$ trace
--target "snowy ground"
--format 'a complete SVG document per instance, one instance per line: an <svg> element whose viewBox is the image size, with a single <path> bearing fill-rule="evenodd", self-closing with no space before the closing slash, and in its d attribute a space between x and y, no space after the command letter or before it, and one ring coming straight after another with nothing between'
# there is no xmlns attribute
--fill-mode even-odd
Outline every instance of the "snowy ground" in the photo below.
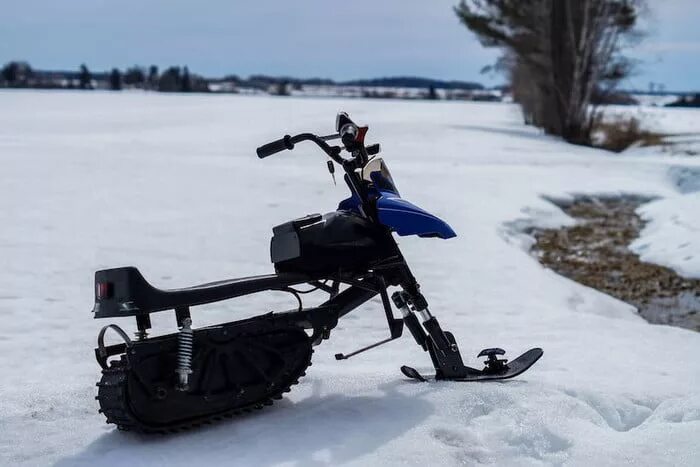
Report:
<svg viewBox="0 0 700 467"><path fill-rule="evenodd" d="M525 250L529 240L518 231L526 225L557 225L571 221L542 197L589 193L638 193L664 198L642 210L652 220L638 247L651 260L667 263L685 275L700 275L699 212L700 158L657 156L646 151L620 156L563 144L522 126L516 108L505 104L450 103L218 96L178 96L132 93L2 92L0 102L0 465L294 465L450 465L488 463L503 465L700 465L700 335L686 330L646 324L630 306L543 269ZM536 345L545 348L545 356L529 372L509 382L412 384L397 371L402 363L428 370L429 360L408 337L343 363L332 356L384 337L382 312L376 301L348 316L316 353L309 373L284 401L257 414L176 436L146 437L118 432L104 423L93 398L99 370L92 353L96 331L105 323L91 319L94 269L134 264L156 285L166 288L270 271L268 243L272 225L309 213L333 210L345 187L333 187L321 156L308 148L261 161L254 156L255 146L284 134L305 130L330 132L336 111L343 109L371 127L369 141L380 141L403 196L447 219L460 236L452 240L405 238L400 243L437 316L456 336L469 364L481 347L502 346L514 355ZM196 309L195 323L201 325L293 306L286 296L277 293ZM160 333L174 330L174 319L166 314L153 321ZM682 110L684 126L700 127L700 112Z"/></svg>

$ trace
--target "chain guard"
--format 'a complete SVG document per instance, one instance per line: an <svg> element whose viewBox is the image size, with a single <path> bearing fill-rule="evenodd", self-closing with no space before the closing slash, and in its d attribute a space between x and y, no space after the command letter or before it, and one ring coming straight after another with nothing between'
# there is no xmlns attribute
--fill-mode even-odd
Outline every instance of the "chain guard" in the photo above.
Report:
<svg viewBox="0 0 700 467"><path fill-rule="evenodd" d="M103 370L97 398L108 423L115 423L121 429L145 432L171 432L270 405L296 384L311 363L312 347L310 337L300 328L276 322L274 315L270 314L246 320L194 330L194 352L188 390L176 391L177 379L176 373L178 343L176 334L135 341L126 349L126 353Z"/></svg>

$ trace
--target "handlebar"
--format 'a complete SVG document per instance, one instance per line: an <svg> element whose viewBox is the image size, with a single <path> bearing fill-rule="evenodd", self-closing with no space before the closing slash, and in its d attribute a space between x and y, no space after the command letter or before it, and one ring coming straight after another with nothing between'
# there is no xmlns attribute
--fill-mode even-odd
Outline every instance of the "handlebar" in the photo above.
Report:
<svg viewBox="0 0 700 467"><path fill-rule="evenodd" d="M341 164L346 160L339 156L340 150L339 146L330 146L324 141L341 138L340 135L317 136L309 133L305 133L294 136L286 135L284 137L258 147L256 151L259 158L265 158L285 150L292 150L297 143L308 140L314 142L318 145L335 161ZM379 153L381 149L380 144L373 144L365 147L366 151L369 156L375 155Z"/></svg>
<svg viewBox="0 0 700 467"><path fill-rule="evenodd" d="M256 152L259 158L265 158L285 150L292 150L298 142L311 141L321 148L332 160L349 170L362 166L367 160L368 156L376 154L380 151L380 146L376 144L364 147L364 135L367 130L366 126L360 129L343 111L336 118L336 133L328 136L318 136L311 133L302 133L294 136L286 135L282 138L258 147ZM331 146L326 142L335 139L341 139L344 148L354 156L350 159L345 159L340 156L341 146Z"/></svg>
<svg viewBox="0 0 700 467"><path fill-rule="evenodd" d="M288 135L284 135L286 136L282 138L263 145L257 148L257 154L260 159L264 158L285 150L289 150L293 149L294 145L291 141L291 137Z"/></svg>
<svg viewBox="0 0 700 467"><path fill-rule="evenodd" d="M340 135L319 136L309 133L303 133L294 136L286 135L282 138L259 147L256 152L259 158L264 158L285 150L292 150L297 143L305 141L311 141L317 145L332 159L339 164L343 165L346 160L339 156L341 148L337 146L331 146L325 141L340 138Z"/></svg>

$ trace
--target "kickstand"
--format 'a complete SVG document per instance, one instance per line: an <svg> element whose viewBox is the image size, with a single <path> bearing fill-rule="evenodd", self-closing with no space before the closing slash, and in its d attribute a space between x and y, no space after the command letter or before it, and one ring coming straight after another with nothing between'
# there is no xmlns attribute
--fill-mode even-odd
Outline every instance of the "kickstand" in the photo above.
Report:
<svg viewBox="0 0 700 467"><path fill-rule="evenodd" d="M380 278L380 289L379 291L386 317L390 332L390 337L347 354L339 353L335 355L336 360L344 360L356 355L384 344L401 337L404 323L402 319L398 319L393 316L391 305L387 292L387 288L386 284L382 278Z"/></svg>

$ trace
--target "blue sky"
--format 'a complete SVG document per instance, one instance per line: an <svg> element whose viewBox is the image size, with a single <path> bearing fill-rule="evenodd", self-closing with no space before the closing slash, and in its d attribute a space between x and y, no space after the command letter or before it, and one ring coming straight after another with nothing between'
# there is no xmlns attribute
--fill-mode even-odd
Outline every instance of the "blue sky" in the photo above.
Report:
<svg viewBox="0 0 700 467"><path fill-rule="evenodd" d="M83 61L93 70L134 65L188 65L192 71L209 76L219 76L232 73L244 76L256 73L305 77L327 77L340 80L383 76L412 75L446 79L475 80L490 84L501 83L501 77L480 74L481 67L493 63L498 51L484 49L468 31L459 24L451 9L459 0L357 0L341 2L322 0L272 1L200 0L196 1L164 0L24 0L5 3L0 18L0 62L24 58L37 68L54 69L77 68ZM637 74L625 85L645 89L649 82L664 83L668 90L700 90L700 0L649 0L650 20L645 23L647 39L629 54L640 61Z"/></svg>

